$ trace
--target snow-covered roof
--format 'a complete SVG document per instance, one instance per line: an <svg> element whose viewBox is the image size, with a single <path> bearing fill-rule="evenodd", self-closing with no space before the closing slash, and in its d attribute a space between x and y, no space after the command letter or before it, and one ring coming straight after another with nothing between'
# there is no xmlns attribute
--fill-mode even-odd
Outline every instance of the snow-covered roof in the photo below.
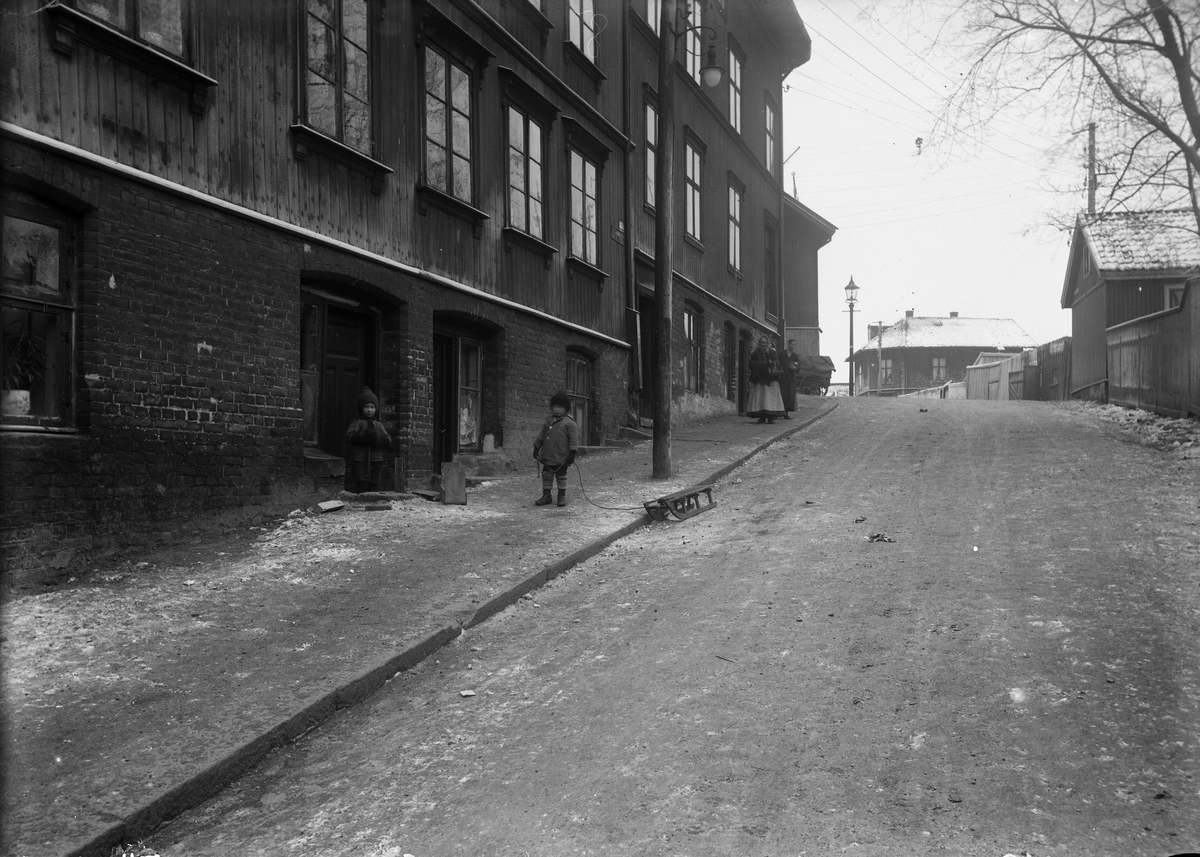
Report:
<svg viewBox="0 0 1200 857"><path fill-rule="evenodd" d="M1081 220L1081 229L1101 271L1111 272L1183 271L1200 265L1200 237L1195 216L1190 210L1155 212L1117 212Z"/></svg>
<svg viewBox="0 0 1200 857"><path fill-rule="evenodd" d="M878 336L873 337L859 350L864 351L899 348L975 348L984 351L1036 348L1039 344L1011 319L951 317L907 317L884 329L882 346Z"/></svg>

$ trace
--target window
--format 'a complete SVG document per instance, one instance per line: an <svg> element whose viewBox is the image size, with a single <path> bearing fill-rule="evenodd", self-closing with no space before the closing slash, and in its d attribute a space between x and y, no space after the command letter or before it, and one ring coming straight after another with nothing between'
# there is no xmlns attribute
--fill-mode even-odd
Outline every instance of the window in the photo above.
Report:
<svg viewBox="0 0 1200 857"><path fill-rule="evenodd" d="M892 359L886 358L881 360L880 367L880 388L893 386L892 363Z"/></svg>
<svg viewBox="0 0 1200 857"><path fill-rule="evenodd" d="M661 14L661 0L646 0L646 19L656 34L660 34Z"/></svg>
<svg viewBox="0 0 1200 857"><path fill-rule="evenodd" d="M701 357L701 341L702 331L699 313L690 308L685 308L683 312L683 331L685 347L685 354L684 379L685 389L696 393L700 393Z"/></svg>
<svg viewBox="0 0 1200 857"><path fill-rule="evenodd" d="M42 427L69 426L73 420L72 372L75 300L73 267L75 231L73 225L54 210L15 196L4 199L2 222L2 280L0 288L0 419L4 424Z"/></svg>
<svg viewBox="0 0 1200 857"><path fill-rule="evenodd" d="M370 98L370 57L368 31L368 0L306 0L306 61L305 114L308 125L360 152L372 152L372 128Z"/></svg>
<svg viewBox="0 0 1200 857"><path fill-rule="evenodd" d="M599 266L598 241L599 202L598 197L598 169L596 164L572 148L570 155L571 206L570 211L571 225L570 254L589 264Z"/></svg>
<svg viewBox="0 0 1200 857"><path fill-rule="evenodd" d="M580 445L585 446L589 444L590 406L592 383L591 361L584 355L572 352L567 354L566 377L565 388L571 401L570 414L579 427Z"/></svg>
<svg viewBox="0 0 1200 857"><path fill-rule="evenodd" d="M776 171L776 115L774 107L768 100L765 104L765 164L769 172L774 176Z"/></svg>
<svg viewBox="0 0 1200 857"><path fill-rule="evenodd" d="M656 206L656 179L658 136L658 114L654 105L648 102L645 111L646 126L645 131L645 204L651 207Z"/></svg>
<svg viewBox="0 0 1200 857"><path fill-rule="evenodd" d="M463 450L473 450L479 448L481 440L480 432L482 360L482 343L476 340L461 338L459 343L458 426L458 449Z"/></svg>
<svg viewBox="0 0 1200 857"><path fill-rule="evenodd" d="M728 235L728 266L735 271L741 272L741 215L743 191L740 186L731 180L729 188Z"/></svg>
<svg viewBox="0 0 1200 857"><path fill-rule="evenodd" d="M724 327L723 348L723 359L725 379L725 388L726 398L731 401L735 401L736 393L736 351L734 327L727 322Z"/></svg>
<svg viewBox="0 0 1200 857"><path fill-rule="evenodd" d="M932 381L944 381L947 379L946 366L946 358L940 357L934 357L932 360Z"/></svg>
<svg viewBox="0 0 1200 857"><path fill-rule="evenodd" d="M701 199L701 155L699 150L689 141L685 148L686 164L686 211L685 230L687 235L699 241L701 237L700 217Z"/></svg>
<svg viewBox="0 0 1200 857"><path fill-rule="evenodd" d="M428 186L466 202L473 200L472 94L471 75L467 69L431 45L425 47L425 181Z"/></svg>
<svg viewBox="0 0 1200 857"><path fill-rule="evenodd" d="M185 42L183 0L78 0L77 6L78 10L161 50L179 57L183 57Z"/></svg>
<svg viewBox="0 0 1200 857"><path fill-rule="evenodd" d="M511 226L539 239L543 238L543 190L544 168L543 150L544 130L538 122L515 107L510 107L508 113L509 148L509 220Z"/></svg>
<svg viewBox="0 0 1200 857"><path fill-rule="evenodd" d="M568 12L568 23L569 39L589 61L596 62L596 44L594 0L570 0Z"/></svg>
<svg viewBox="0 0 1200 857"><path fill-rule="evenodd" d="M735 131L741 133L741 109L742 95L741 91L742 79L742 60L732 47L729 51L729 70L728 74L729 86L729 120Z"/></svg>
<svg viewBox="0 0 1200 857"><path fill-rule="evenodd" d="M776 230L771 224L764 222L764 243L763 247L764 257L763 272L764 270L765 307L768 315L778 317L779 299L776 234Z"/></svg>
<svg viewBox="0 0 1200 857"><path fill-rule="evenodd" d="M685 67L688 73L697 83L701 83L700 70L702 63L700 28L702 24L702 2L696 0L688 3L689 13L687 20L687 39L686 46Z"/></svg>
<svg viewBox="0 0 1200 857"><path fill-rule="evenodd" d="M1167 284L1165 287L1165 309L1171 309L1182 305L1186 284Z"/></svg>

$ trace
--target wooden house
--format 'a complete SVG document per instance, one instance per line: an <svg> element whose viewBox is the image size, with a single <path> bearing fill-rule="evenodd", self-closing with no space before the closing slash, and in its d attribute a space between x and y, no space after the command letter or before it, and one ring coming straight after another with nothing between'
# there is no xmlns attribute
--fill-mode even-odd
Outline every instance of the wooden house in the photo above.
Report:
<svg viewBox="0 0 1200 857"><path fill-rule="evenodd" d="M383 488L420 483L456 456L514 453L523 463L552 393L565 388L588 443L599 443L628 418L630 394L640 387L638 310L654 295L642 265L653 253L653 207L645 197L655 43L644 0L16 0L6 8L0 122L2 139L4 408L0 424L0 516L9 568L38 555L116 545L133 533L201 513L232 512L342 487L345 435L361 387L374 389L395 442L387 455ZM693 12L717 30L722 54L739 58L742 119L730 122L733 91L701 92L682 63L678 180L702 194L697 231L678 260L678 315L694 358L678 368L680 393L731 395L738 343L780 325L780 79L807 57L808 38L792 4L711 2ZM726 194L737 188L745 213L742 266L728 263ZM684 174L685 149L702 157L700 176Z"/></svg>
<svg viewBox="0 0 1200 857"><path fill-rule="evenodd" d="M1200 243L1195 216L1190 210L1158 212L1121 212L1076 218L1060 305L1071 311L1072 351L1070 397L1107 401L1116 370L1111 359L1120 353L1121 327L1139 319L1149 319L1160 313L1179 311L1183 306L1189 280L1196 280L1200 267ZM1174 363L1186 376L1200 346L1178 338L1159 363ZM1186 412L1189 404L1186 396L1170 410ZM1200 337L1200 329L1189 335ZM1169 351L1180 352L1171 359Z"/></svg>
<svg viewBox="0 0 1200 857"><path fill-rule="evenodd" d="M952 311L948 317L916 317L914 311L907 311L905 318L891 325L868 324L868 341L851 356L856 395L898 396L949 382L964 381L967 367L973 364L982 352L1002 356L1037 347L1037 343L1011 319L965 318Z"/></svg>
<svg viewBox="0 0 1200 857"><path fill-rule="evenodd" d="M825 241L808 241L802 258L785 255L801 245L801 235L809 220L826 223L805 208L795 218L787 209L782 183L782 79L809 59L812 43L794 4L751 0L678 3L679 16L674 27L678 42L673 111L676 143L673 277L673 395L678 415L744 411L748 357L758 336L784 339L786 321L783 310L792 290L805 293L793 299L806 310L805 323L816 328L816 251ZM629 36L626 87L632 121L630 134L638 148L630 173L630 246L635 294L631 301L639 323L638 349L630 410L648 419L652 412L651 368L656 358L656 331L650 321L654 314L656 214L655 205L661 3L657 0L633 0L628 11ZM725 70L717 87L705 85L700 71L712 58Z"/></svg>

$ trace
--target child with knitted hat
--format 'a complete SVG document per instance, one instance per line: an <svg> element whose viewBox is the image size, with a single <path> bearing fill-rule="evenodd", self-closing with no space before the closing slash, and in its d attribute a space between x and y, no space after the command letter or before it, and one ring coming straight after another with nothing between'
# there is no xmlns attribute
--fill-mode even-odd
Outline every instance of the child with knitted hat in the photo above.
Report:
<svg viewBox="0 0 1200 857"><path fill-rule="evenodd" d="M546 419L539 435L534 444L534 458L542 464L542 495L534 504L538 506L546 506L552 502L551 490L556 480L558 489L557 506L566 506L566 484L568 468L574 462L579 444L579 427L568 413L572 401L566 392L560 390L550 398L552 413Z"/></svg>
<svg viewBox="0 0 1200 857"><path fill-rule="evenodd" d="M345 438L352 448L352 474L356 484L356 494L378 491L383 462L383 451L390 445L391 439L382 422L376 418L378 411L378 397L365 385L356 400L360 417L350 422Z"/></svg>

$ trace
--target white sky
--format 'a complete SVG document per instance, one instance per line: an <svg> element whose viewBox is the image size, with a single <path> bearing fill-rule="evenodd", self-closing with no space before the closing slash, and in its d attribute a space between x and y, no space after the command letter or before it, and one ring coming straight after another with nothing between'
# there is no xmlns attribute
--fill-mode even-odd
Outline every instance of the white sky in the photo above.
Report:
<svg viewBox="0 0 1200 857"><path fill-rule="evenodd" d="M849 323L844 288L852 275L861 290L854 317L856 350L865 344L867 322L893 323L912 308L916 315L1012 318L1040 344L1070 334L1070 314L1058 306L1066 266L1069 234L1047 225L1050 213L1069 214L1086 206L1084 159L1086 133L1069 140L1071 128L1049 132L1014 118L986 132L983 137L951 151L927 148L918 155L916 137L929 141L944 98L966 61L933 56L925 39L933 25L910 32L914 4L906 0L795 0L813 42L811 60L784 80L784 187L791 194L794 180L799 201L839 228L819 254L821 351L835 360L834 382L848 381ZM1053 167L1043 150L1052 145L1067 146L1079 156ZM1075 193L1052 192L1052 187L1074 189Z"/></svg>

